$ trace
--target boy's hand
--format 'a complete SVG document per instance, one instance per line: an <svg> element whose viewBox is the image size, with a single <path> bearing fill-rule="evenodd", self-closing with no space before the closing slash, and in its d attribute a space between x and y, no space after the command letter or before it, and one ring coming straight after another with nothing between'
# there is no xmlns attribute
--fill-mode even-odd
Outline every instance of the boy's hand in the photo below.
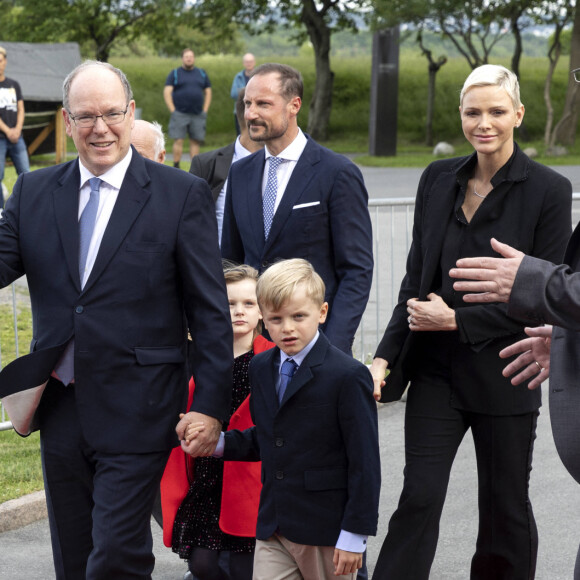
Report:
<svg viewBox="0 0 580 580"><path fill-rule="evenodd" d="M205 456L211 456L216 448L219 438L221 430L221 422L216 419L197 412L188 412L190 413L180 415L180 420L176 428L176 432L182 443L182 448L194 457ZM205 428L197 433L193 439L186 438L186 432L190 424L195 424L200 422L204 423Z"/></svg>
<svg viewBox="0 0 580 580"><path fill-rule="evenodd" d="M333 562L335 567L335 571L334 573L336 576L356 573L362 566L362 561L363 557L362 553L358 553L350 552L335 548L334 553Z"/></svg>

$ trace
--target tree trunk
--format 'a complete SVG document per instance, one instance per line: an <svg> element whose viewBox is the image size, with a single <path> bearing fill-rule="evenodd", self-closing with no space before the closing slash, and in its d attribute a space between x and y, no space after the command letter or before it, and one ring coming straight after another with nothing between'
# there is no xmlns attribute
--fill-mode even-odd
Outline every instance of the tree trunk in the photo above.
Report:
<svg viewBox="0 0 580 580"><path fill-rule="evenodd" d="M328 129L332 104L333 74L330 68L330 43L331 33L322 16L316 9L315 4L310 0L306 0L304 4L301 18L306 28L314 49L315 59L316 80L312 99L310 104L307 129L308 133L316 140L325 141L328 137Z"/></svg>
<svg viewBox="0 0 580 580"><path fill-rule="evenodd" d="M433 131L432 129L433 123L435 96L435 87L437 70L433 69L433 67L429 67L428 93L426 127L426 145L431 147L433 144Z"/></svg>
<svg viewBox="0 0 580 580"><path fill-rule="evenodd" d="M517 16L512 16L511 21L511 27L515 42L514 52L513 52L511 64L512 71L520 80L520 66L521 56L523 51L522 38L521 33L518 22L519 16L521 15L521 11Z"/></svg>
<svg viewBox="0 0 580 580"><path fill-rule="evenodd" d="M557 142L566 145L571 145L574 143L578 118L578 113L577 106L580 93L572 75L570 75L566 96L565 104L561 119L555 127L553 136L551 142L553 144ZM576 9L575 14L571 42L570 65L570 70L580 68L580 10Z"/></svg>
<svg viewBox="0 0 580 580"><path fill-rule="evenodd" d="M548 53L548 57L550 63L544 87L544 99L547 111L545 131L544 132L544 144L548 147L551 143L550 139L554 120L554 110L551 98L551 89L554 73L561 54L561 44L560 40L563 27L557 25L554 34L554 39Z"/></svg>

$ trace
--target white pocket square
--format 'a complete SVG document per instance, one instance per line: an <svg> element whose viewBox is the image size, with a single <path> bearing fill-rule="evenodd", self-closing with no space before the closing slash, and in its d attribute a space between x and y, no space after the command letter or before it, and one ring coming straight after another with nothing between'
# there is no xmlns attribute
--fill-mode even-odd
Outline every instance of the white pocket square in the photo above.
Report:
<svg viewBox="0 0 580 580"><path fill-rule="evenodd" d="M320 205L321 202L319 201L314 201L316 202L302 203L304 204L295 205L293 208L293 210L302 208L309 207L317 205Z"/></svg>

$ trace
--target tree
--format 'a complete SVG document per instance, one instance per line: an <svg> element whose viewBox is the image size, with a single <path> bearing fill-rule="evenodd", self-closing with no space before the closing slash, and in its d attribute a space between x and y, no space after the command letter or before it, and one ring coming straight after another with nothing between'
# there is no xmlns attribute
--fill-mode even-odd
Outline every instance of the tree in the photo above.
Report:
<svg viewBox="0 0 580 580"><path fill-rule="evenodd" d="M73 41L85 46L90 41L96 60L108 61L112 46L121 40L132 41L144 33L154 39L161 38L169 33L177 24L184 9L184 0L15 0L11 15L3 30L3 38L31 42L48 42Z"/></svg>
<svg viewBox="0 0 580 580"><path fill-rule="evenodd" d="M445 56L441 56L435 61L432 57L432 51L426 48L423 43L422 35L422 31L420 28L417 37L417 41L423 53L426 57L429 64L428 68L429 72L428 101L427 105L426 126L426 145L431 146L433 145L433 132L432 128L435 106L435 94L436 76L441 67L447 62L447 58Z"/></svg>
<svg viewBox="0 0 580 580"><path fill-rule="evenodd" d="M566 0L558 0L555 2L548 0L543 7L543 11L535 17L541 24L554 26L554 31L549 40L549 48L548 53L549 65L544 88L544 100L546 105L547 113L544 135L544 144L550 148L554 147L557 134L556 130L552 131L554 115L554 111L551 98L551 87L554 73L558 62L561 55L564 51L563 40L565 33L565 29L573 19L574 13L574 7Z"/></svg>
<svg viewBox="0 0 580 580"><path fill-rule="evenodd" d="M376 25L383 23L389 26L404 23L409 23L424 30L432 32L450 40L460 54L465 58L472 69L487 63L492 49L502 36L506 34L494 3L490 2L483 3L476 0L375 0L376 12Z"/></svg>
<svg viewBox="0 0 580 580"><path fill-rule="evenodd" d="M334 32L347 29L356 31L361 20L371 8L371 0L209 0L195 0L192 5L192 11L197 21L201 26L208 19L216 25L220 22L222 30L233 21L252 34L270 32L279 26L286 24L295 30L294 40L301 43L308 37L314 49L316 79L308 116L308 132L316 139L325 141L328 137L328 129L332 105L333 74L330 64L331 37Z"/></svg>
<svg viewBox="0 0 580 580"><path fill-rule="evenodd" d="M552 135L551 142L553 144L557 142L566 145L570 145L574 143L578 118L578 112L577 108L580 95L579 86L574 80L573 76L570 75L567 89L565 105L561 118L555 127ZM575 10L570 52L570 70L580 68L580 10Z"/></svg>

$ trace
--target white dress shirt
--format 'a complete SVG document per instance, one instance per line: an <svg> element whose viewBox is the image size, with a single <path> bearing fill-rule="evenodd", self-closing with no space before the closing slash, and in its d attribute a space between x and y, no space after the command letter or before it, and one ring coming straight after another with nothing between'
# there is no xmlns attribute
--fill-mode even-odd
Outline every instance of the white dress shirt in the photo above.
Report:
<svg viewBox="0 0 580 580"><path fill-rule="evenodd" d="M298 133L293 142L276 157L283 159L284 162L279 165L277 172L277 196L274 208L274 212L276 212L294 169L307 143L307 138L299 127ZM272 155L266 145L265 152L265 157L266 161L264 171L262 185L262 196L266 188L269 163L269 159Z"/></svg>
<svg viewBox="0 0 580 580"><path fill-rule="evenodd" d="M102 181L99 192L99 205L95 224L88 252L84 274L81 281L81 288L85 285L94 265L103 236L111 215L127 170L132 158L132 150L130 147L127 155L119 162L99 177ZM82 163L79 158L80 180L79 207L78 216L79 220L82 213L90 198L90 190L89 179L95 177Z"/></svg>
<svg viewBox="0 0 580 580"><path fill-rule="evenodd" d="M216 215L218 226L218 239L221 247L221 240L222 236L226 191L228 179L226 179L216 201ZM235 141L234 152L231 165L237 161L250 155L252 152L248 150L241 144L239 135Z"/></svg>

